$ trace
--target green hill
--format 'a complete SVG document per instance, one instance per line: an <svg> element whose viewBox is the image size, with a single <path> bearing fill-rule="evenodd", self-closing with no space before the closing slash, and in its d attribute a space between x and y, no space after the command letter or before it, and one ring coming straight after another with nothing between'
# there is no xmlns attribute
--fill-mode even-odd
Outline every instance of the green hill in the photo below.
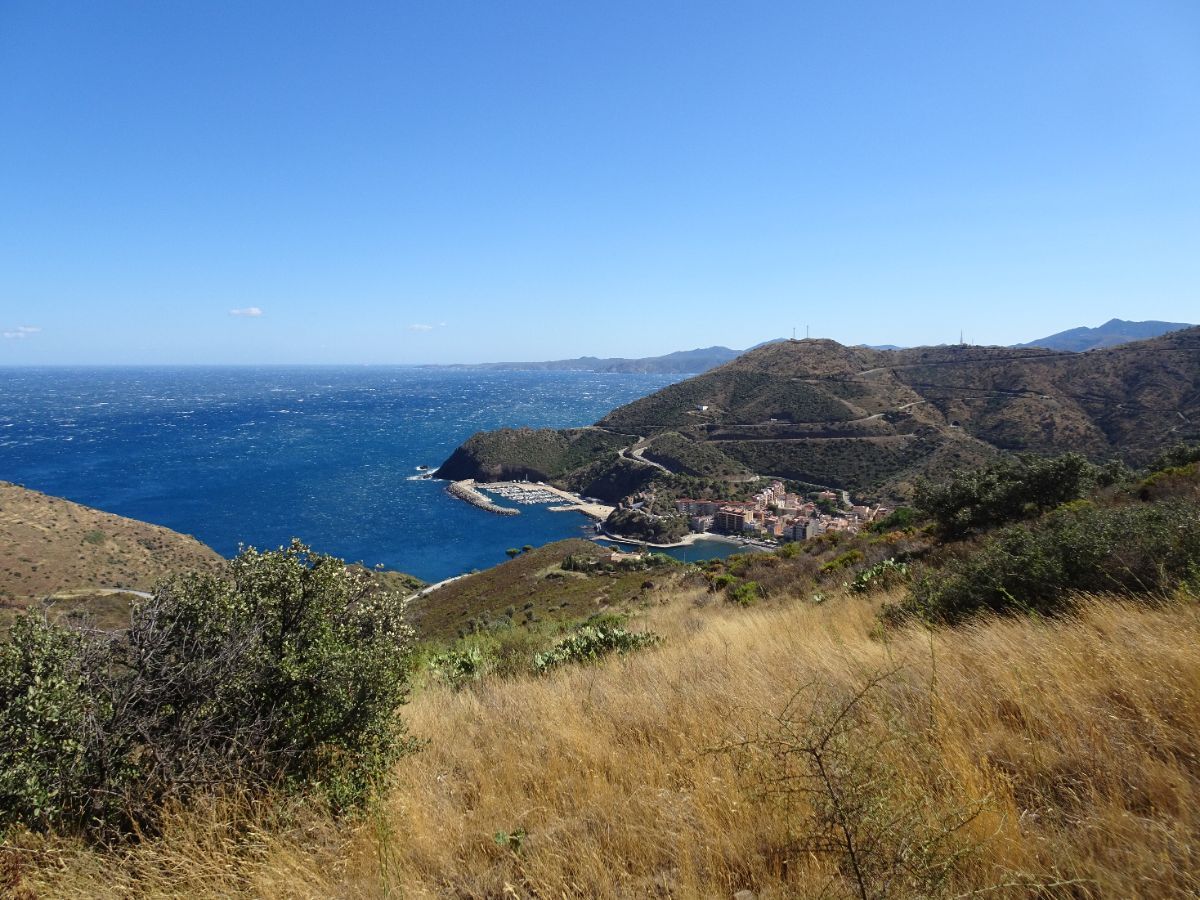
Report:
<svg viewBox="0 0 1200 900"><path fill-rule="evenodd" d="M729 481L757 473L843 488L865 496L903 500L921 476L939 477L1011 450L1050 454L1073 449L1095 459L1115 458L1143 464L1169 443L1200 438L1200 327L1083 354L1035 348L949 346L886 350L844 346L829 340L778 341L756 348L729 363L611 411L592 428L563 431L505 431L475 434L437 473L448 478L531 475L614 501L668 475L654 463L674 473Z"/></svg>
<svg viewBox="0 0 1200 900"><path fill-rule="evenodd" d="M599 613L625 609L640 599L660 569L671 568L670 563L630 560L621 565L608 565L612 551L593 542L573 538L532 549L494 567L455 579L414 600L408 612L418 635L424 639L445 640L484 628L502 626L529 627L543 621L564 622L581 619ZM568 559L582 563L572 566Z"/></svg>

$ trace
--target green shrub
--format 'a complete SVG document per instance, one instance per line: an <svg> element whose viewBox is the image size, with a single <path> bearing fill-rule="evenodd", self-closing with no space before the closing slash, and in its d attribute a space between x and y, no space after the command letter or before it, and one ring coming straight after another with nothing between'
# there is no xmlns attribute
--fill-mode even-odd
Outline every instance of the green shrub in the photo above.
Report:
<svg viewBox="0 0 1200 900"><path fill-rule="evenodd" d="M469 683L479 680L488 668L488 661L479 646L456 647L435 656L430 661L429 665L434 674L455 690L460 690Z"/></svg>
<svg viewBox="0 0 1200 900"><path fill-rule="evenodd" d="M890 557L861 571L850 584L851 590L858 593L866 593L873 590L891 587L909 581L909 568L907 563L899 562L894 558Z"/></svg>
<svg viewBox="0 0 1200 900"><path fill-rule="evenodd" d="M917 487L915 501L917 508L931 517L944 537L956 538L1037 515L1080 497L1101 475L1102 471L1077 454L1069 453L1053 458L1026 456L1004 457L987 468L967 472L942 485L935 485L923 480Z"/></svg>
<svg viewBox="0 0 1200 900"><path fill-rule="evenodd" d="M763 596L763 590L756 581L745 581L730 586L727 590L727 595L730 600L742 606L750 606Z"/></svg>
<svg viewBox="0 0 1200 900"><path fill-rule="evenodd" d="M1151 466L1152 471L1159 471L1184 467L1200 461L1200 443L1187 444L1183 443L1178 443L1162 453Z"/></svg>
<svg viewBox="0 0 1200 900"><path fill-rule="evenodd" d="M88 683L91 668L86 661L84 636L50 624L34 614L17 618L5 642L0 643L0 833L17 823L43 830L65 816L80 818L86 813L83 801L89 776L85 736L92 701Z"/></svg>
<svg viewBox="0 0 1200 900"><path fill-rule="evenodd" d="M918 522L920 517L915 509L905 506L900 506L895 509L884 518L871 524L869 530L875 533L884 533L889 531L904 530L914 527Z"/></svg>
<svg viewBox="0 0 1200 900"><path fill-rule="evenodd" d="M727 573L722 573L714 577L710 583L710 591L717 592L723 590L737 583L738 579L734 575Z"/></svg>
<svg viewBox="0 0 1200 900"><path fill-rule="evenodd" d="M577 631L560 641L547 651L536 655L534 662L535 670L541 674L563 664L590 662L612 653L623 653L660 643L661 637L651 632L629 632L618 626L609 624L583 625Z"/></svg>
<svg viewBox="0 0 1200 900"><path fill-rule="evenodd" d="M889 620L915 614L931 620L953 622L979 611L1015 612L1025 610L1051 614L1065 608L1070 592L1105 592L1129 595L1163 595L1194 579L1200 570L1200 505L1184 500L1100 508L1085 500L1070 504L1032 524L1005 528L968 556L915 583L908 599L885 613Z"/></svg>
<svg viewBox="0 0 1200 900"><path fill-rule="evenodd" d="M842 553L821 565L819 571L824 574L835 572L852 566L863 561L864 557L862 551L855 548Z"/></svg>
<svg viewBox="0 0 1200 900"><path fill-rule="evenodd" d="M320 791L336 809L360 803L410 747L397 712L406 694L411 632L403 622L404 600L397 594L378 590L366 575L348 570L343 562L297 544L271 553L247 550L231 563L228 576L186 575L159 584L152 597L135 606L127 632L101 639L42 623L20 622L0 652L0 677L8 688L0 692L0 756L6 773L27 773L28 793L0 790L0 821L108 832L152 829L163 807L207 792L264 790L269 787ZM56 765L68 768L64 790L42 802Z"/></svg>
<svg viewBox="0 0 1200 900"><path fill-rule="evenodd" d="M1183 465L1165 468L1155 471L1135 486L1134 492L1139 499L1145 501L1161 500L1173 497L1188 496L1200 497L1200 462L1192 462Z"/></svg>

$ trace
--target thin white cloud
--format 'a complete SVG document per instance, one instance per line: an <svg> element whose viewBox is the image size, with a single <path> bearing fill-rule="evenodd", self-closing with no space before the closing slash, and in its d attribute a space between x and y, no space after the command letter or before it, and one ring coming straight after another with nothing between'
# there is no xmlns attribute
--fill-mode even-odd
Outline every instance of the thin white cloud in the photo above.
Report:
<svg viewBox="0 0 1200 900"><path fill-rule="evenodd" d="M415 323L407 326L407 330L414 332L428 332L434 330L434 326L429 324Z"/></svg>
<svg viewBox="0 0 1200 900"><path fill-rule="evenodd" d="M263 310L258 307L248 307L244 308L239 308L230 310L229 315L237 317L244 317L255 318L263 316Z"/></svg>
<svg viewBox="0 0 1200 900"><path fill-rule="evenodd" d="M39 327L33 326L18 326L2 332L3 339L26 339L39 333L43 330Z"/></svg>

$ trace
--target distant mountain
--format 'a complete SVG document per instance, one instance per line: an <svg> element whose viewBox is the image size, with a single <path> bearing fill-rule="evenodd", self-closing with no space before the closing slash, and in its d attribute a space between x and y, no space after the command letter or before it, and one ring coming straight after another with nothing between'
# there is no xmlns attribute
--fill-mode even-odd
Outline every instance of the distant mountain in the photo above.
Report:
<svg viewBox="0 0 1200 900"><path fill-rule="evenodd" d="M703 372L732 360L742 352L720 346L674 352L662 356L632 359L626 358L600 358L588 356L574 359L534 362L504 362L424 367L502 371L569 371L613 373L692 374Z"/></svg>
<svg viewBox="0 0 1200 900"><path fill-rule="evenodd" d="M1061 332L1023 344L1013 345L1020 347L1034 347L1075 352L1116 346L1135 341L1151 339L1170 332L1194 327L1190 324L1155 321L1130 321L1114 318L1096 328L1080 327Z"/></svg>
<svg viewBox="0 0 1200 900"><path fill-rule="evenodd" d="M1200 327L1084 354L1044 349L953 345L886 351L844 346L829 340L783 341L751 350L726 365L672 385L609 413L591 428L560 431L509 430L477 434L456 451L437 472L440 478L527 478L552 481L601 499L618 500L669 471L725 481L744 479L747 471L846 489L861 496L900 499L910 496L919 478L943 478L1009 450L1051 454L1072 450L1094 458L1143 463L1174 442L1200 440Z"/></svg>

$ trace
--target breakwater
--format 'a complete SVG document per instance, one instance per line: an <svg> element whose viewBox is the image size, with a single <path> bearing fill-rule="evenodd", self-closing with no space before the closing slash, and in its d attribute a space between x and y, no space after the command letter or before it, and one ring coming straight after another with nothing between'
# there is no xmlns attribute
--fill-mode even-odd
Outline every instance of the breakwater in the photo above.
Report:
<svg viewBox="0 0 1200 900"><path fill-rule="evenodd" d="M593 500L585 500L579 496L550 485L541 483L533 484L526 482L498 482L481 485L483 489L522 504L535 504L556 503L560 505L550 506L551 512L569 511L582 513L598 521L605 521L615 508Z"/></svg>
<svg viewBox="0 0 1200 900"><path fill-rule="evenodd" d="M475 481L471 479L452 482L446 490L452 495L476 507L495 514L509 516L519 515L520 511L516 509L499 505L475 488Z"/></svg>

